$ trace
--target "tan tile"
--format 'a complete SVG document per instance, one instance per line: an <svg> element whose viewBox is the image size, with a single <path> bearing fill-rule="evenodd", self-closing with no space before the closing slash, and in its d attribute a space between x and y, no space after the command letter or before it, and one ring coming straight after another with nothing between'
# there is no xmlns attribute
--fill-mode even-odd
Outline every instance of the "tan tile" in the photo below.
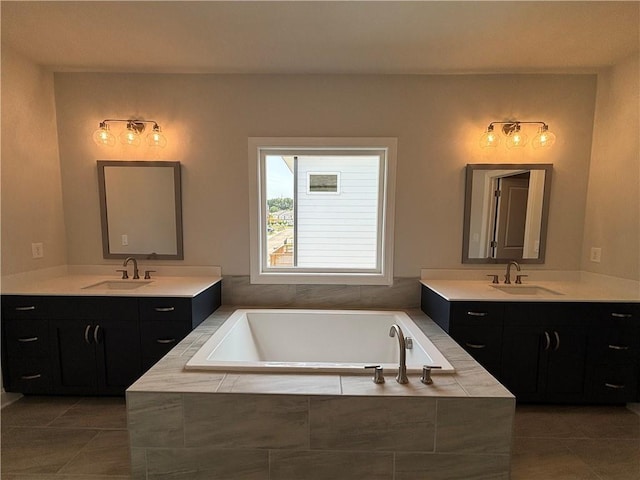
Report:
<svg viewBox="0 0 640 480"><path fill-rule="evenodd" d="M124 397L89 397L82 399L70 408L63 414L49 424L52 426L61 427L71 427L94 428L126 429L126 406Z"/></svg>
<svg viewBox="0 0 640 480"><path fill-rule="evenodd" d="M397 277L393 279L393 285L389 286L360 286L361 301L360 305L364 308L382 308L387 309L394 308L398 309L415 308L419 306L420 302L420 285L418 277L405 278Z"/></svg>
<svg viewBox="0 0 640 480"><path fill-rule="evenodd" d="M131 480L146 480L147 476L146 453L146 448L137 448L133 447L135 448L130 448L131 468Z"/></svg>
<svg viewBox="0 0 640 480"><path fill-rule="evenodd" d="M176 393L185 392L216 392L225 376L224 372L193 370L185 371L184 366L190 357L176 356L169 356L163 358L140 379L129 388L127 392L171 392Z"/></svg>
<svg viewBox="0 0 640 480"><path fill-rule="evenodd" d="M151 393L127 392L127 401L128 427L132 447L180 447L184 445L184 431L182 409L182 395L173 393Z"/></svg>
<svg viewBox="0 0 640 480"><path fill-rule="evenodd" d="M295 306L303 308L329 308L333 309L346 308L356 308L361 307L360 290L360 286L350 285L300 285L295 285Z"/></svg>
<svg viewBox="0 0 640 480"><path fill-rule="evenodd" d="M2 409L1 415L3 428L11 426L46 426L83 399L79 397L28 396L26 396Z"/></svg>
<svg viewBox="0 0 640 480"><path fill-rule="evenodd" d="M436 402L434 398L420 397L314 397L310 398L310 425L311 449L415 451L432 451L434 444Z"/></svg>
<svg viewBox="0 0 640 480"><path fill-rule="evenodd" d="M204 446L226 448L308 448L308 400L305 396L283 395L219 394L212 395L202 394L184 394L185 433L185 446Z"/></svg>
<svg viewBox="0 0 640 480"><path fill-rule="evenodd" d="M584 462L604 480L625 480L640 479L640 440L614 439L603 439L566 440L565 444L569 450Z"/></svg>
<svg viewBox="0 0 640 480"><path fill-rule="evenodd" d="M338 479L361 480L393 480L393 457L392 453L368 452L339 452L317 451L270 451L270 480L334 480Z"/></svg>
<svg viewBox="0 0 640 480"><path fill-rule="evenodd" d="M128 434L126 430L113 430L111 431L101 431L79 451L77 455L62 468L58 472L62 474L85 475L129 475L131 470L128 440Z"/></svg>
<svg viewBox="0 0 640 480"><path fill-rule="evenodd" d="M510 454L511 440L515 402L513 399L495 398L466 398L462 399L448 398L437 399L438 404L436 446L436 452L490 454Z"/></svg>
<svg viewBox="0 0 640 480"><path fill-rule="evenodd" d="M506 455L479 455L457 454L435 454L397 453L395 457L395 475L394 480L422 480L426 479L433 480L509 480L510 457Z"/></svg>
<svg viewBox="0 0 640 480"><path fill-rule="evenodd" d="M366 396L427 396L438 397L443 396L462 397L466 397L467 393L463 389L458 383L453 375L433 375L434 384L426 385L420 382L420 375L409 375L409 384L398 384L395 379L395 373L391 372L385 374L385 384L375 384L372 380L372 375L345 375L341 376L342 392L345 395L355 396L359 395Z"/></svg>
<svg viewBox="0 0 640 480"><path fill-rule="evenodd" d="M241 373L228 373L218 388L218 393L223 393L288 394L305 394L340 395L340 375L304 374L263 374Z"/></svg>
<svg viewBox="0 0 640 480"><path fill-rule="evenodd" d="M236 480L269 480L269 462L267 450L217 450L213 448L190 448L186 449L152 449L147 452L148 470L147 480L209 480L213 479Z"/></svg>

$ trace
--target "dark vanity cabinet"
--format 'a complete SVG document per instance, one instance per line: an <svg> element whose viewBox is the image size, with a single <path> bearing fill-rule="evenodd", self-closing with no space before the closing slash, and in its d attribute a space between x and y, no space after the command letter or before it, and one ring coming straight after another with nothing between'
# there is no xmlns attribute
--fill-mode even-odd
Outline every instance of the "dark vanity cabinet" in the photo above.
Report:
<svg viewBox="0 0 640 480"><path fill-rule="evenodd" d="M193 298L169 297L41 296L6 295L2 297L2 369L5 391L39 394L120 395L139 377L209 315L219 307L221 302L221 286L218 282Z"/></svg>
<svg viewBox="0 0 640 480"><path fill-rule="evenodd" d="M513 393L519 402L594 403L621 403L639 400L638 384L640 380L640 305L619 303L449 301L423 285L421 303L422 310L444 329L459 344Z"/></svg>

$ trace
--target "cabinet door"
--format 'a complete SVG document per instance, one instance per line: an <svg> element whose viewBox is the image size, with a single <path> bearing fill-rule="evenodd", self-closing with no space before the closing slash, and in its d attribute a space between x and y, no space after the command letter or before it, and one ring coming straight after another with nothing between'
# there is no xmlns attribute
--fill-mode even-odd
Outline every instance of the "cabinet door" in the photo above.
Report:
<svg viewBox="0 0 640 480"><path fill-rule="evenodd" d="M547 399L560 402L583 402L586 398L586 388L585 381L587 349L587 327L576 325L570 320L565 321L559 320L548 327L548 333L551 338L551 346L548 351L548 362L546 366L546 381L545 388Z"/></svg>
<svg viewBox="0 0 640 480"><path fill-rule="evenodd" d="M54 383L52 392L62 394L94 394L97 390L97 384L95 352L95 346L92 339L93 327L91 323L78 320L50 320L50 330L51 348L54 372L53 377Z"/></svg>
<svg viewBox="0 0 640 480"><path fill-rule="evenodd" d="M111 320L100 320L94 327L92 335L96 350L96 364L98 379L98 394L122 394L142 373L140 337L138 322Z"/></svg>
<svg viewBox="0 0 640 480"><path fill-rule="evenodd" d="M501 381L516 397L518 401L541 401L544 397L544 372L546 368L547 356L551 340L545 332L544 325L537 325L513 317L513 312L505 317L503 335Z"/></svg>

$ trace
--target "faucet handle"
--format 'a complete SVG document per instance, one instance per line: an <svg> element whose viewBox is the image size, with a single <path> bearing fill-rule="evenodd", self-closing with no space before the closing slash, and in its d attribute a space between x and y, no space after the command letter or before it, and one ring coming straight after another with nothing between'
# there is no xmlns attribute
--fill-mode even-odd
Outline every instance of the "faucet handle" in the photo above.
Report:
<svg viewBox="0 0 640 480"><path fill-rule="evenodd" d="M431 377L431 370L434 369L440 369L443 367L439 366L424 365L423 367L422 376L420 380L423 384L429 385L433 384L433 381Z"/></svg>
<svg viewBox="0 0 640 480"><path fill-rule="evenodd" d="M485 276L492 277L492 284L497 284L499 283L498 278L498 274L488 274Z"/></svg>
<svg viewBox="0 0 640 480"><path fill-rule="evenodd" d="M121 270L115 270L118 272L122 272L122 276L121 279L128 279L128 271L125 269Z"/></svg>
<svg viewBox="0 0 640 480"><path fill-rule="evenodd" d="M515 283L517 284L521 284L522 282L522 277L528 277L528 275L526 274L519 274L516 276L516 280Z"/></svg>
<svg viewBox="0 0 640 480"><path fill-rule="evenodd" d="M383 367L380 365L370 365L363 367L366 369L374 369L373 383L377 384L381 384L385 383L385 381L383 373Z"/></svg>
<svg viewBox="0 0 640 480"><path fill-rule="evenodd" d="M151 279L151 273L155 273L157 271L153 270L145 270L144 277L144 279Z"/></svg>

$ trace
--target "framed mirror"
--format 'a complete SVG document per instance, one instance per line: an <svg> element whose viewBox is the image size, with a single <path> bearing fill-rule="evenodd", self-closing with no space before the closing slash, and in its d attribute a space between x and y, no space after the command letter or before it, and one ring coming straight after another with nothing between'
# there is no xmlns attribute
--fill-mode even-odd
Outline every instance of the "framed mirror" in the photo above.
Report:
<svg viewBox="0 0 640 480"><path fill-rule="evenodd" d="M544 263L552 170L552 164L467 164L466 170L465 206L464 217L462 263L506 263L512 259L522 263Z"/></svg>
<svg viewBox="0 0 640 480"><path fill-rule="evenodd" d="M129 256L147 259L184 259L183 248L180 163L159 161L97 161L101 217L103 258L125 258Z"/></svg>

